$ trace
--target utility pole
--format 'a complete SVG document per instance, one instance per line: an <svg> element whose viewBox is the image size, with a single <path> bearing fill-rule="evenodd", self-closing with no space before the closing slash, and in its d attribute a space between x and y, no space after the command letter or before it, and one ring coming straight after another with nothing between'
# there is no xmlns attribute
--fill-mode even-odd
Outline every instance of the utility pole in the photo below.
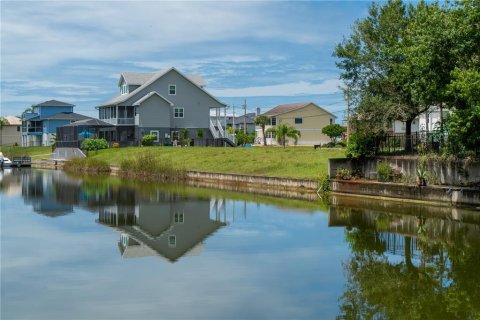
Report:
<svg viewBox="0 0 480 320"><path fill-rule="evenodd" d="M232 127L234 131L235 134L235 106L236 105L232 104L233 111L232 122Z"/></svg>
<svg viewBox="0 0 480 320"><path fill-rule="evenodd" d="M244 101L244 106L243 104L244 110L244 132L246 135L246 113L247 109L246 98Z"/></svg>

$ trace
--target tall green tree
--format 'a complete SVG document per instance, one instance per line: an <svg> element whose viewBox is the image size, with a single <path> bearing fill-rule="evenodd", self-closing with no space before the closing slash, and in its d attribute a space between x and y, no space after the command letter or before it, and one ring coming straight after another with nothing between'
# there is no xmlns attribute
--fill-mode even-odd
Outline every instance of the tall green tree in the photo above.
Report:
<svg viewBox="0 0 480 320"><path fill-rule="evenodd" d="M263 143L265 147L267 145L266 136L266 125L269 125L270 123L270 118L264 115L260 115L255 118L255 123L256 125L261 127L262 132L263 136Z"/></svg>
<svg viewBox="0 0 480 320"><path fill-rule="evenodd" d="M342 135L346 130L346 128L338 124L330 124L332 125L328 125L323 128L322 129L322 133L326 135L330 138L332 143L335 143L337 138L338 137Z"/></svg>
<svg viewBox="0 0 480 320"><path fill-rule="evenodd" d="M298 140L301 136L301 134L299 130L298 130L294 127L286 123L281 123L274 128L270 128L266 131L268 132L272 132L273 134L276 138L278 143L284 147L285 148L286 147L286 143L288 139L289 138L293 139L295 144L299 141Z"/></svg>
<svg viewBox="0 0 480 320"><path fill-rule="evenodd" d="M373 4L370 8L368 17L355 23L351 35L336 47L334 55L338 58L337 65L342 71L341 77L349 89L355 106L354 111L360 121L370 122L372 118L377 121L376 126L385 128L389 122L396 120L404 121L406 125L406 136L410 136L413 120L433 105L444 100L446 86L451 68L448 64L450 38L446 31L448 22L444 8L440 8L437 3L405 4L398 0L392 0L385 3ZM405 147L407 151L411 150L411 140L407 139Z"/></svg>

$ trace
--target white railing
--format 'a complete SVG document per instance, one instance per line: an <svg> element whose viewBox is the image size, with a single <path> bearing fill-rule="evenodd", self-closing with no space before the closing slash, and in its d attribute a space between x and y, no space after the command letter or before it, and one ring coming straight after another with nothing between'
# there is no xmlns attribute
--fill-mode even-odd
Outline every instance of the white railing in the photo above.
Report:
<svg viewBox="0 0 480 320"><path fill-rule="evenodd" d="M218 138L219 138L219 133L218 133L212 120L210 120L210 130L212 134L212 135L215 139Z"/></svg>
<svg viewBox="0 0 480 320"><path fill-rule="evenodd" d="M103 121L109 123L113 125L131 125L135 124L135 118L112 118L108 119L100 119Z"/></svg>
<svg viewBox="0 0 480 320"><path fill-rule="evenodd" d="M222 126L220 121L217 118L217 126L221 137L225 137L225 133Z"/></svg>

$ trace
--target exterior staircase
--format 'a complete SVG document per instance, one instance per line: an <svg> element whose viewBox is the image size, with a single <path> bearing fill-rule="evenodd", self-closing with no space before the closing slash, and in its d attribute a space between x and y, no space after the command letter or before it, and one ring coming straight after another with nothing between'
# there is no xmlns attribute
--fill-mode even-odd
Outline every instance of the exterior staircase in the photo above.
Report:
<svg viewBox="0 0 480 320"><path fill-rule="evenodd" d="M227 145L233 147L237 147L235 137L233 134L228 133L228 131L223 128L220 121L219 120L213 121L215 120L210 120L210 130L215 140L219 140L223 142Z"/></svg>

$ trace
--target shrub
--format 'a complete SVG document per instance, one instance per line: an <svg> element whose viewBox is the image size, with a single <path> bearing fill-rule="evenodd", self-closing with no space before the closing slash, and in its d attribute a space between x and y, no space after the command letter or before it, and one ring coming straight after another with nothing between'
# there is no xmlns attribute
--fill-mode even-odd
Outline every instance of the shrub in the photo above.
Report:
<svg viewBox="0 0 480 320"><path fill-rule="evenodd" d="M108 142L104 139L93 139L87 138L83 140L81 144L81 149L82 149L89 151L95 151L108 148Z"/></svg>
<svg viewBox="0 0 480 320"><path fill-rule="evenodd" d="M319 188L317 192L321 195L323 195L327 194L330 190L330 179L328 175L328 174L324 173L326 174L322 174L319 179L318 186Z"/></svg>
<svg viewBox="0 0 480 320"><path fill-rule="evenodd" d="M324 144L321 146L324 148L333 148L335 147L335 143L333 142L329 142Z"/></svg>
<svg viewBox="0 0 480 320"><path fill-rule="evenodd" d="M337 168L336 177L337 179L350 180L352 176L351 175L351 171L349 169L345 168L339 168L338 170Z"/></svg>
<svg viewBox="0 0 480 320"><path fill-rule="evenodd" d="M335 146L336 147L344 148L346 147L346 143L344 141L340 141L336 143Z"/></svg>
<svg viewBox="0 0 480 320"><path fill-rule="evenodd" d="M382 135L370 135L359 133L354 133L350 136L347 148L347 157L355 157L353 158L375 156L377 150L379 137L380 139Z"/></svg>
<svg viewBox="0 0 480 320"><path fill-rule="evenodd" d="M394 171L387 162L379 161L381 162L378 162L376 167L377 177L379 181L383 181L384 182L388 181L392 181L394 177Z"/></svg>
<svg viewBox="0 0 480 320"><path fill-rule="evenodd" d="M147 134L142 137L142 142L141 142L143 146L153 146L154 141L158 138L157 137L155 134Z"/></svg>

